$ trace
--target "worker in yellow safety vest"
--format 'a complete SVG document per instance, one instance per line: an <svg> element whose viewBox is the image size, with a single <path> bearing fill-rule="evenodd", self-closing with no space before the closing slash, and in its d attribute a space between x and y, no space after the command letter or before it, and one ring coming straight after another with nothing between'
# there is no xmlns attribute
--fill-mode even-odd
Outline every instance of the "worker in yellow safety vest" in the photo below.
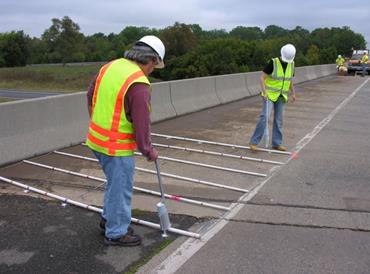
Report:
<svg viewBox="0 0 370 274"><path fill-rule="evenodd" d="M104 196L104 205L99 226L105 236L104 241L106 245L131 246L142 244L140 236L135 234L130 224L131 220L131 204L135 163L134 156L135 147L150 161L155 161L159 155L152 145L150 135L150 94L151 90L150 83L147 77L156 68L164 68L165 46L157 36L147 35L136 42L131 49L125 52L124 57L112 61L103 66L90 85L88 93L88 108L90 116L90 120L86 143L96 156L103 170L107 180Z"/></svg>
<svg viewBox="0 0 370 274"><path fill-rule="evenodd" d="M344 65L345 61L345 59L340 55L339 54L336 60L336 65L338 72L339 70L339 68Z"/></svg>
<svg viewBox="0 0 370 274"><path fill-rule="evenodd" d="M271 59L263 70L260 78L261 94L263 101L263 105L259 120L250 141L250 149L254 151L258 150L257 146L265 134L266 141L268 139L268 119L273 107L274 109L274 115L272 137L272 149L283 151L288 149L282 145L283 137L282 130L284 106L288 101L288 92L292 92L291 100L294 102L296 99L295 91L292 79L294 75L294 61L296 50L292 44L286 44L281 49L281 56ZM268 146L268 140L265 145Z"/></svg>
<svg viewBox="0 0 370 274"><path fill-rule="evenodd" d="M361 58L360 62L362 66L362 76L363 78L366 74L366 69L368 66L368 55L366 51L363 54L362 58Z"/></svg>

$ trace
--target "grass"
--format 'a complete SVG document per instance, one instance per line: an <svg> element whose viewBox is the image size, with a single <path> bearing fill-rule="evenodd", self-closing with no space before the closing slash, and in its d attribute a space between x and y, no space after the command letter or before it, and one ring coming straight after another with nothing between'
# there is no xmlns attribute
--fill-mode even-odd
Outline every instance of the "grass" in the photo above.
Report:
<svg viewBox="0 0 370 274"><path fill-rule="evenodd" d="M13 101L13 99L8 98L4 98L0 97L0 103L5 102Z"/></svg>
<svg viewBox="0 0 370 274"><path fill-rule="evenodd" d="M89 83L98 72L102 64L94 64L92 65L73 65L59 66L51 65L33 66L10 68L0 68L0 89L4 89L28 91L41 91L70 92L85 91L88 87ZM158 82L158 79L150 78L150 82Z"/></svg>
<svg viewBox="0 0 370 274"><path fill-rule="evenodd" d="M91 80L94 76L99 71L100 65L68 66L54 66L46 65L44 66L34 66L10 68L0 68L0 89L10 89L30 91L48 91L69 92L73 92L86 90Z"/></svg>

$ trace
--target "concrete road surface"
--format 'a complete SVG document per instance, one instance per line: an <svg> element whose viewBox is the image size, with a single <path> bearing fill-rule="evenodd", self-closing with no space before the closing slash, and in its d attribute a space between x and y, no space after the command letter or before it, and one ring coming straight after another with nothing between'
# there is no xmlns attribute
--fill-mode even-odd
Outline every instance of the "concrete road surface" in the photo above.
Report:
<svg viewBox="0 0 370 274"><path fill-rule="evenodd" d="M303 85L299 88L297 104L286 109L285 133L292 142L287 142L292 150L299 152L288 163L274 172L249 195L245 195L234 209L204 234L203 241L189 240L161 260L157 258L141 269L140 273L298 273L370 273L370 127L370 79L350 79L346 77L338 77Z"/></svg>
<svg viewBox="0 0 370 274"><path fill-rule="evenodd" d="M222 210L180 202L176 199L168 200L168 209L175 216L190 216L199 218L200 225L189 229L202 234L202 240L179 238L140 269L139 273L369 273L370 265L370 198L369 147L370 131L370 86L368 78L358 78L333 76L296 86L297 102L287 105L284 122L284 143L293 154L285 155L263 152L253 153L247 149L212 145L153 137L153 142L196 149L202 149L280 163L278 164L242 159L234 159L180 150L158 147L161 156L181 159L263 174L263 177L176 163L161 158L161 167L164 172L250 191L244 192L199 184L164 176L165 191L174 195L227 207L232 210ZM152 132L247 146L260 111L261 98L257 96L209 109L153 125ZM35 167L24 163L14 165L0 169L0 175L11 178L94 205L101 206L102 198L101 183ZM101 169L95 162L76 159L51 153L30 160L72 171L102 177ZM159 198L135 191L133 202L134 208L151 211ZM126 256L123 250L118 254L104 257L108 273L126 269L134 260L124 265L117 263ZM137 171L135 177L135 186L158 190L156 176ZM91 151L81 145L61 150L68 153L92 157ZM21 270L33 261L28 253L19 253L19 261L11 262ZM90 241L94 242L92 254L100 258L101 251L91 226L86 226ZM25 252L32 252L20 244L9 241L3 251L16 249ZM137 156L136 163L138 167L154 170L154 165ZM0 183L2 193L19 193L18 189ZM88 265L91 258L79 253L83 258L84 270L94 272ZM81 273L77 263L67 271ZM62 256L58 259L69 264L68 257ZM151 240L149 232L143 230L143 236ZM67 244L67 252L76 252ZM0 223L0 228L6 227L6 223ZM65 236L64 241L72 240Z"/></svg>

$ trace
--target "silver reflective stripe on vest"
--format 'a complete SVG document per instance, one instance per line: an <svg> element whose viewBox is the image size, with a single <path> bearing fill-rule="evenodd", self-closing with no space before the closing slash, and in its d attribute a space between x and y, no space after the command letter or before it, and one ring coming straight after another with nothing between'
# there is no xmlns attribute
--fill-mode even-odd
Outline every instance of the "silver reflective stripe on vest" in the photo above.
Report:
<svg viewBox="0 0 370 274"><path fill-rule="evenodd" d="M271 79L282 81L286 80L290 81L294 78L292 77L278 77L278 73L277 60L279 59L275 58L271 60L273 60L273 72L270 76ZM291 66L291 72L295 71L294 70L294 63L292 63ZM284 71L283 69L283 73L285 74L285 73L288 68L289 63ZM292 74L293 76L293 73Z"/></svg>
<svg viewBox="0 0 370 274"><path fill-rule="evenodd" d="M266 89L269 91L275 92L279 92L279 93L281 92L287 94L289 93L289 91L285 91L281 89L283 88L280 89L268 86L269 85L266 85Z"/></svg>

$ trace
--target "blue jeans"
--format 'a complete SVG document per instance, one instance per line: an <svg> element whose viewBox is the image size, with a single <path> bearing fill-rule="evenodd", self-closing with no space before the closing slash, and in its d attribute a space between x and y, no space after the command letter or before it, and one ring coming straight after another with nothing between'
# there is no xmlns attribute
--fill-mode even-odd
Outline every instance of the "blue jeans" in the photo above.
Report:
<svg viewBox="0 0 370 274"><path fill-rule="evenodd" d="M133 189L133 180L135 164L135 160L133 156L110 156L94 151L93 151L101 166L106 177L107 181L104 197L104 203L102 217L106 219L105 236L108 238L116 239L126 234L129 225L131 221L131 201Z"/></svg>
<svg viewBox="0 0 370 274"><path fill-rule="evenodd" d="M366 66L367 68L366 64L362 64L362 76L365 76L366 74Z"/></svg>
<svg viewBox="0 0 370 274"><path fill-rule="evenodd" d="M285 101L281 95L275 103L269 100L263 100L263 105L258 123L257 124L255 130L249 144L258 145L262 138L264 134L266 126L266 104L268 107L268 117L270 116L272 108L274 108L274 118L273 122L272 141L272 145L273 147L281 145L283 140L282 128L283 124L283 114L285 107Z"/></svg>

